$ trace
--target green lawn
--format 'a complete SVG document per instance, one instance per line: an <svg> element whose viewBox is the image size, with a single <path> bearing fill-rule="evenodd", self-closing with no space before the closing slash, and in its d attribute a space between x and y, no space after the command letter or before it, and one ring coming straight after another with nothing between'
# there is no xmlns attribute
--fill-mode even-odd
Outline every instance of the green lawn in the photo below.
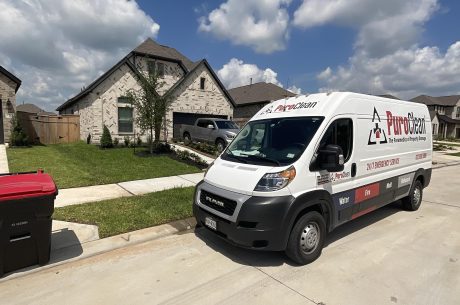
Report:
<svg viewBox="0 0 460 305"><path fill-rule="evenodd" d="M200 172L199 168L175 160L165 155L160 155L149 157L139 157L133 154L133 148L118 148L103 150L96 146L80 142L71 144L60 144L44 146L34 146L30 148L8 148L7 152L10 172L34 171L42 167L46 173L51 174L59 188L66 188L102 184L106 184L126 181Z"/></svg>
<svg viewBox="0 0 460 305"><path fill-rule="evenodd" d="M456 152L458 153L453 153L447 154L447 155L460 157L460 152Z"/></svg>
<svg viewBox="0 0 460 305"><path fill-rule="evenodd" d="M98 225L99 229L99 234L101 238L107 237L144 228L157 225L192 216L192 207L194 187L173 189L152 193L146 195L129 197L71 206L55 209L53 219L81 223Z"/></svg>

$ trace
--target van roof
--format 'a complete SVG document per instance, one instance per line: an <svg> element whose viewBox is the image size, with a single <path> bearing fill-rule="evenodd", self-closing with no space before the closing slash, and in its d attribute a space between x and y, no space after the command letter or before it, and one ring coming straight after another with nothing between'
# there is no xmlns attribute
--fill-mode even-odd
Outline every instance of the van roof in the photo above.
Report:
<svg viewBox="0 0 460 305"><path fill-rule="evenodd" d="M409 105L421 109L426 109L426 105L407 101L350 92L334 92L330 93L320 93L308 95L301 95L289 98L277 100L263 107L251 120L256 120L281 117L304 116L319 116L326 117L333 116L339 113L356 113L356 110L352 109L347 110L345 104L343 103L351 99L355 99L362 103L383 102L398 105Z"/></svg>

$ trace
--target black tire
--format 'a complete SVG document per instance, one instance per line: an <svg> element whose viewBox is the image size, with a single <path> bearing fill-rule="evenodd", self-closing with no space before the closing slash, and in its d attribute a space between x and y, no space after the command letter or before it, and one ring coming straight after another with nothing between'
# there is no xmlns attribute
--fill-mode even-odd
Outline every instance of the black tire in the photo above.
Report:
<svg viewBox="0 0 460 305"><path fill-rule="evenodd" d="M312 211L302 216L295 224L291 232L285 252L288 257L297 264L302 265L308 264L316 260L321 254L324 244L326 236L326 224L322 215L316 211ZM314 226L315 230L311 231ZM309 226L310 230L307 230ZM306 249L310 247L310 249Z"/></svg>
<svg viewBox="0 0 460 305"><path fill-rule="evenodd" d="M416 180L412 186L411 188L408 196L402 199L402 207L406 210L410 211L414 211L418 210L421 204L423 197L423 186L420 180Z"/></svg>
<svg viewBox="0 0 460 305"><path fill-rule="evenodd" d="M186 133L184 133L183 137L184 141L184 145L185 144L187 145L191 143L191 137L189 133L187 131Z"/></svg>
<svg viewBox="0 0 460 305"><path fill-rule="evenodd" d="M220 153L224 150L226 146L224 141L221 139L217 139L216 142L216 147L218 152Z"/></svg>

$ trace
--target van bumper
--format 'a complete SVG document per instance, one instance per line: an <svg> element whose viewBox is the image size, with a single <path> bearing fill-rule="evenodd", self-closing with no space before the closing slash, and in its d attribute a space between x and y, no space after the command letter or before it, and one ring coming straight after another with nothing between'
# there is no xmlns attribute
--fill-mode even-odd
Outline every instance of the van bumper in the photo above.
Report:
<svg viewBox="0 0 460 305"><path fill-rule="evenodd" d="M268 197L260 197L252 196L243 203L235 221L231 221L223 218L197 204L197 195L195 194L194 199L193 210L194 216L198 224L230 243L241 247L258 250L281 251L285 249L289 235L289 222L285 221L290 205L294 201L294 197L290 196ZM216 230L209 228L206 224L206 218L210 218L216 222L217 226ZM200 185L198 185L196 191L198 193Z"/></svg>

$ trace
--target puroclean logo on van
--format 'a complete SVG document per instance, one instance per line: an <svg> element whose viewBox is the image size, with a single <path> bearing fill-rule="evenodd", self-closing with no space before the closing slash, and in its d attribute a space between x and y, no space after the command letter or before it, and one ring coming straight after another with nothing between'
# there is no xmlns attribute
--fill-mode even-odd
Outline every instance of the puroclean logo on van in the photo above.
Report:
<svg viewBox="0 0 460 305"><path fill-rule="evenodd" d="M375 107L374 108L372 122L375 126L371 128L368 141L368 145L402 142L408 142L425 141L427 138L419 135L426 135L425 117L416 117L413 112L409 112L406 116L394 115L391 111L387 110L385 113L387 117L387 131L380 127L381 123L380 115L378 113ZM394 136L404 136L402 137L396 137ZM387 135L394 137L387 137Z"/></svg>
<svg viewBox="0 0 460 305"><path fill-rule="evenodd" d="M317 102L300 102L296 103L283 105L281 104L276 106L274 105L269 106L266 110L260 113L259 115L263 115L268 113L272 113L287 112L292 110L303 109L313 108L319 103Z"/></svg>

